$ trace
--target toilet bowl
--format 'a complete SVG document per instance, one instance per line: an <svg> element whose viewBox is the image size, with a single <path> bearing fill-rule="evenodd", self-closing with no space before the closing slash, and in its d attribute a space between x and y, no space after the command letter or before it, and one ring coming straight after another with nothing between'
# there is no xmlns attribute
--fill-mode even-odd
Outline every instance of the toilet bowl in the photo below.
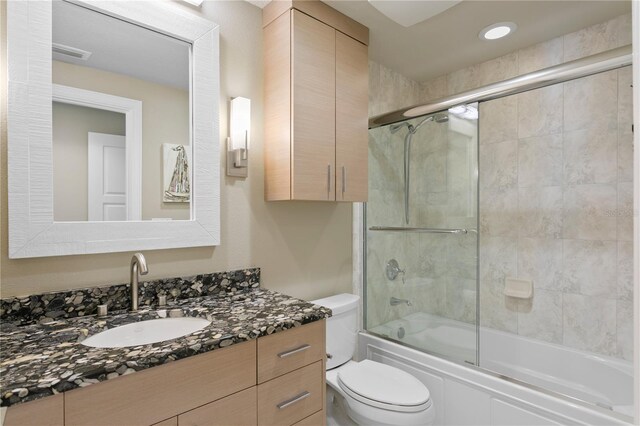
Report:
<svg viewBox="0 0 640 426"><path fill-rule="evenodd" d="M312 303L330 308L333 314L327 321L327 352L328 356L326 376L327 386L327 413L337 410L343 410L350 420L358 425L432 425L435 419L435 411L428 388L414 376L397 368L370 360L356 362L351 360L354 353L357 336L357 321L358 295L342 294L313 301ZM328 419L328 424L346 425L351 422Z"/></svg>

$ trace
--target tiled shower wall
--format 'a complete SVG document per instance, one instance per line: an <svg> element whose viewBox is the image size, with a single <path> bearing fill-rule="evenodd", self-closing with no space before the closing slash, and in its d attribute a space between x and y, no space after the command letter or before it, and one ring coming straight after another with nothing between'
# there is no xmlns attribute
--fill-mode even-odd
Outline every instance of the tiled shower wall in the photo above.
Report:
<svg viewBox="0 0 640 426"><path fill-rule="evenodd" d="M632 359L632 191L631 70L626 68L482 104L480 126L480 316L482 325L598 353ZM475 254L466 249L474 245L442 236L368 235L368 326L376 325L420 310L471 322L475 316L474 277L470 275ZM447 75L419 85L375 63L370 64L370 111L372 115L469 89L631 43L631 17L626 15ZM371 132L370 153L371 175L368 225L402 225L402 132L392 135L381 130ZM533 279L535 295L531 301L519 301L503 296L504 280L508 276ZM394 256L407 271L406 284L384 278L384 263ZM412 216L421 227L434 223L435 217L423 214L427 209L414 203ZM389 306L390 295L412 299L413 306ZM438 127L428 127L429 137L438 138ZM452 268L463 276L451 275Z"/></svg>

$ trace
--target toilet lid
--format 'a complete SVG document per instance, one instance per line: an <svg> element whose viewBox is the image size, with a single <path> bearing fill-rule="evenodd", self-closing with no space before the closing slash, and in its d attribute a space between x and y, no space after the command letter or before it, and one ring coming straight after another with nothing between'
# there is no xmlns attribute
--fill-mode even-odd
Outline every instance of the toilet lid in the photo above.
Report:
<svg viewBox="0 0 640 426"><path fill-rule="evenodd" d="M338 379L340 384L346 392L355 398L371 405L378 406L384 405L395 406L402 411L415 411L400 409L403 407L421 410L427 408L430 404L430 393L426 386L415 377L397 368L369 360L364 361L346 366L338 372Z"/></svg>

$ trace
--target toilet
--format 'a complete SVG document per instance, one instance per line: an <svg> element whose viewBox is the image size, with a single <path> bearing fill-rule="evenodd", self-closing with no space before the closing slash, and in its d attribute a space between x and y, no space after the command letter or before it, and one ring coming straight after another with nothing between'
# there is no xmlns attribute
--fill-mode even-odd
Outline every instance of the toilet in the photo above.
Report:
<svg viewBox="0 0 640 426"><path fill-rule="evenodd" d="M312 301L312 303L330 308L333 314L327 321L326 339L327 351L326 377L327 387L327 423L344 426L348 424L367 425L433 425L435 418L435 412L428 388L411 374L394 367L370 360L358 362L352 361L355 350L357 338L358 308L359 297L351 294L341 294ZM339 420L341 415L347 414L348 419Z"/></svg>

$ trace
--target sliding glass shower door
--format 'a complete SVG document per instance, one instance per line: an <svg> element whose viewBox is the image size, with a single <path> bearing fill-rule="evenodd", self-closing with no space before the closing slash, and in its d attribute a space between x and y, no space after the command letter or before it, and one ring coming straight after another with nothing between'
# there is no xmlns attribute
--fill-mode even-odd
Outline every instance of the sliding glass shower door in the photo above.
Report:
<svg viewBox="0 0 640 426"><path fill-rule="evenodd" d="M477 340L478 174L478 116L477 103L379 128L370 130L369 160L370 168L369 199L365 212L366 240L366 299L365 320L368 331L419 349L458 361L475 364L477 360Z"/></svg>

